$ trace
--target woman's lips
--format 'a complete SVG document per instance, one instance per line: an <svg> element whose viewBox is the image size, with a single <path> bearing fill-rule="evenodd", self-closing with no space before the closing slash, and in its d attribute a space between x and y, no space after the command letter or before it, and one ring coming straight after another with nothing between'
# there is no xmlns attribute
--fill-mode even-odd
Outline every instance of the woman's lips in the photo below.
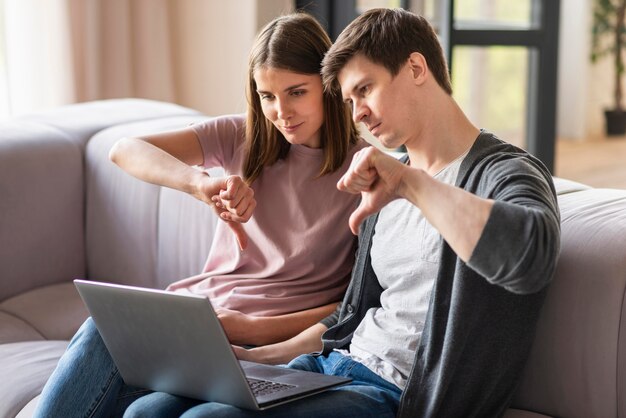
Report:
<svg viewBox="0 0 626 418"><path fill-rule="evenodd" d="M283 129L286 131L284 132L290 133L294 132L297 128L301 126L304 123L300 123L296 125L284 126L283 125Z"/></svg>

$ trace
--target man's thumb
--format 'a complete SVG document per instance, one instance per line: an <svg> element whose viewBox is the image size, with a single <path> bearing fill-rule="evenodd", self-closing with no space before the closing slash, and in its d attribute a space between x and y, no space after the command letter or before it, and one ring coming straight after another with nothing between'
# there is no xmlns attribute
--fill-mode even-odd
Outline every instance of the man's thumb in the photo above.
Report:
<svg viewBox="0 0 626 418"><path fill-rule="evenodd" d="M362 199L360 204L357 208L351 215L349 219L349 225L351 230L354 235L358 235L360 226L363 221L370 215L371 215L371 211L367 209L363 200Z"/></svg>

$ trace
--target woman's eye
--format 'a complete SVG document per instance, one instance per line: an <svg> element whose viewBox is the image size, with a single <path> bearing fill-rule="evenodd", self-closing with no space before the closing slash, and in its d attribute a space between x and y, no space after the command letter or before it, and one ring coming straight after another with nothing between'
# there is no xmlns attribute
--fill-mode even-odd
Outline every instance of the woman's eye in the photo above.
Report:
<svg viewBox="0 0 626 418"><path fill-rule="evenodd" d="M365 94L369 93L369 85L366 85L362 87L361 86L360 91L362 95L367 95Z"/></svg>
<svg viewBox="0 0 626 418"><path fill-rule="evenodd" d="M270 100L274 97L272 95L262 94L260 96L261 100Z"/></svg>
<svg viewBox="0 0 626 418"><path fill-rule="evenodd" d="M294 96L298 97L304 95L305 93L305 91L303 90L295 90L290 93Z"/></svg>

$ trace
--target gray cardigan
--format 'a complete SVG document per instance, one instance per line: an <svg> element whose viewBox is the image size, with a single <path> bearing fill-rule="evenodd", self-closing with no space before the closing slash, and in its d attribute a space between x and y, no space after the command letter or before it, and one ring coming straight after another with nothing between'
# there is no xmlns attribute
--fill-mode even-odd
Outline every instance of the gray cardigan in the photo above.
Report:
<svg viewBox="0 0 626 418"><path fill-rule="evenodd" d="M424 330L400 405L397 417L497 417L503 415L509 405L533 341L536 324L548 284L552 279L560 246L559 212L551 175L542 163L522 150L500 140L493 135L482 131L461 166L456 185L483 198L493 199L495 203L482 235L468 263L463 263L444 240L438 274L434 285ZM325 354L336 348L348 348L353 333L369 308L380 306L381 288L371 266L370 249L377 215L373 215L362 225L357 256L351 282L343 301L335 313L321 322L330 327L323 336Z"/></svg>

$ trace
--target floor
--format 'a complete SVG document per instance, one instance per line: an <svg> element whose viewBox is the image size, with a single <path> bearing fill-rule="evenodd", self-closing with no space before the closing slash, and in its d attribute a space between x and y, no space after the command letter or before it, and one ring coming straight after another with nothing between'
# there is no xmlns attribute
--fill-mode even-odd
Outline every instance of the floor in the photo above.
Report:
<svg viewBox="0 0 626 418"><path fill-rule="evenodd" d="M561 140L557 142L555 164L555 175L564 178L580 182L595 187L618 188L626 189L626 137L615 137L617 138L580 141Z"/></svg>

